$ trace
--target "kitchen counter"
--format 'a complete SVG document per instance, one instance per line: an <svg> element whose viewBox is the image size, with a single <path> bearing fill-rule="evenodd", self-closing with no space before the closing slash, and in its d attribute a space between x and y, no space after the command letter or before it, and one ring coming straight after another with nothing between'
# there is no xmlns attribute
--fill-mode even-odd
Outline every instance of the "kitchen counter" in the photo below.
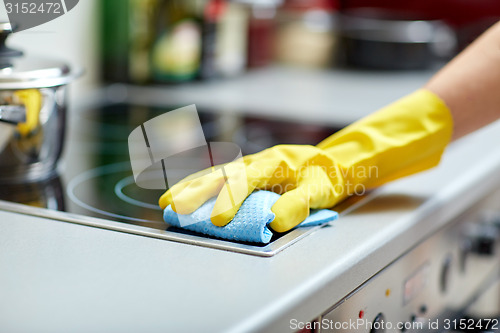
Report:
<svg viewBox="0 0 500 333"><path fill-rule="evenodd" d="M485 191L500 185L500 121L451 145L438 168L384 186L344 211L340 219L314 232L272 257L266 258L169 241L4 211L0 211L0 332L221 332L290 331L290 320L305 321L312 320L413 246L442 227L449 220L463 211ZM257 72L245 78L204 85L165 88L155 87L115 86L108 89L115 101L125 94L133 95L132 102L149 104L196 103L204 107L217 106L222 108L275 114L279 117L308 121L348 123L421 86L433 72L405 76L399 73L379 74L349 74L340 72L334 76L311 72L303 73L303 81L296 81L297 73L285 68L276 68L265 74ZM276 90L262 95L262 74ZM292 98L297 86L305 85L301 100ZM355 91L362 92L366 98L357 98ZM312 104L308 114L300 112ZM276 96L290 96L280 100Z"/></svg>
<svg viewBox="0 0 500 333"><path fill-rule="evenodd" d="M213 332L288 331L290 320L306 321L315 318L386 265L466 208L487 187L497 187L500 182L500 149L497 144L500 137L500 123L496 123L455 143L448 149L441 165L436 169L390 184L371 194L368 199L335 222L308 236L271 258L265 258L201 247L0 211L0 329L5 332Z"/></svg>

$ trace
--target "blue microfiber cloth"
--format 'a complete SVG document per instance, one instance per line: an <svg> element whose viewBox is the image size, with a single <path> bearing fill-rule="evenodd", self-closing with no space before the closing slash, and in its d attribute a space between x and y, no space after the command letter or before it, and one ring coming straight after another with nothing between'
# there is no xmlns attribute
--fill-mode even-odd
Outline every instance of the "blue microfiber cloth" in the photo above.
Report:
<svg viewBox="0 0 500 333"><path fill-rule="evenodd" d="M268 228L268 224L274 220L275 216L271 209L272 205L277 201L280 195L269 191L257 191L248 196L231 222L223 227L214 226L210 221L210 214L215 204L216 198L212 198L191 214L187 215L182 215L182 226L179 220L178 214L173 211L170 205L164 209L164 219L168 224L196 232L221 238L231 240L264 243L268 243L271 239L273 235L272 231ZM331 210L323 209L321 210L311 210L310 216L301 223L298 227L319 225L338 219L338 213Z"/></svg>

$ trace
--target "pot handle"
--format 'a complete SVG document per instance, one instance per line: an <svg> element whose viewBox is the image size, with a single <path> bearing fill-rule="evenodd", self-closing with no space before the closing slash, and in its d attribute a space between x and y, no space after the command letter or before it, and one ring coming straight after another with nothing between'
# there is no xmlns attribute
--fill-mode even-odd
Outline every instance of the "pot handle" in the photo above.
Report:
<svg viewBox="0 0 500 333"><path fill-rule="evenodd" d="M0 121L15 124L22 123L26 122L26 110L25 106L21 105L0 105Z"/></svg>
<svg viewBox="0 0 500 333"><path fill-rule="evenodd" d="M21 51L9 48L6 45L6 41L7 39L13 31L11 24L7 22L0 22L0 57L2 58L2 62L3 62L8 59L4 58L18 57L23 55L23 52Z"/></svg>

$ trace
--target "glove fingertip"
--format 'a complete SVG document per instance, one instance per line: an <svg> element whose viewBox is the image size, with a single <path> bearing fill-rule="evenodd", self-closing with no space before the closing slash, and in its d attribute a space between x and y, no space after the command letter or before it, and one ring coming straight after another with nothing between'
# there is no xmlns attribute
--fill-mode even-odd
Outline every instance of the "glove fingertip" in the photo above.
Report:
<svg viewBox="0 0 500 333"><path fill-rule="evenodd" d="M270 223L270 227L275 231L280 233L288 231L292 229L305 220L309 215L309 205L307 201L299 195L298 196L295 189L286 193L279 199L276 202L271 209L275 215L275 219Z"/></svg>
<svg viewBox="0 0 500 333"><path fill-rule="evenodd" d="M210 217L212 223L216 226L222 227L228 224L234 217L237 211L237 210L232 209L225 212L214 215Z"/></svg>
<svg viewBox="0 0 500 333"><path fill-rule="evenodd" d="M161 209L165 209L168 205L172 204L172 196L169 190L160 197L158 203Z"/></svg>

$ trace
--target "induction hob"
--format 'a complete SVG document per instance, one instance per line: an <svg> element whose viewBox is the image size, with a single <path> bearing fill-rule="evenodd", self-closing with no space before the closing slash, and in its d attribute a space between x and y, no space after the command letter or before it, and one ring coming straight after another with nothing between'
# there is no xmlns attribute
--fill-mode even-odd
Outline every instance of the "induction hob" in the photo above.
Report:
<svg viewBox="0 0 500 333"><path fill-rule="evenodd" d="M258 255L271 256L319 227L313 227L296 229L284 234L276 234L269 244L235 242L212 238L169 226L162 220L162 212L157 203L163 191L139 188L135 183L129 158L128 137L132 130L146 121L180 106L155 107L126 104L110 104L75 112L69 116L73 118L68 129L64 157L56 173L47 179L33 183L1 185L0 190L0 209L41 216L63 221L83 224L137 234ZM334 132L337 128L253 116L246 114L199 109L198 112L204 133L207 141L227 141L237 143L244 154L250 154L280 143L315 144Z"/></svg>

